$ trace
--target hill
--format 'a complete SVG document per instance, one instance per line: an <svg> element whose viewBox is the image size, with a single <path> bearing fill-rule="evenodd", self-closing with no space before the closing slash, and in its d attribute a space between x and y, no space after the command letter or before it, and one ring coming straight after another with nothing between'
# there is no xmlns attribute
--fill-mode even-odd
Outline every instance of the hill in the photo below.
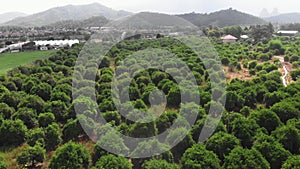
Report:
<svg viewBox="0 0 300 169"><path fill-rule="evenodd" d="M27 15L27 14L19 12L10 12L6 13L0 14L0 23L4 23L11 20L19 17L23 17Z"/></svg>
<svg viewBox="0 0 300 169"><path fill-rule="evenodd" d="M189 21L199 27L212 25L214 26L223 27L237 25L248 25L259 24L263 24L267 23L264 20L254 16L235 10L231 9L223 10L219 11L208 14L188 13L189 14L176 15L183 18Z"/></svg>
<svg viewBox="0 0 300 169"><path fill-rule="evenodd" d="M300 23L300 13L285 13L287 14L282 14L275 16L267 18L265 19L268 21L274 23Z"/></svg>
<svg viewBox="0 0 300 169"><path fill-rule="evenodd" d="M168 26L177 27L193 27L194 25L186 20L182 18L172 15L164 14L160 13L142 12L137 14L122 18L123 19L116 20L109 24L108 26L115 26L121 28L151 28L170 27Z"/></svg>
<svg viewBox="0 0 300 169"><path fill-rule="evenodd" d="M88 19L82 20L67 20L61 21L51 24L47 25L47 27L61 28L72 29L77 28L94 27L101 27L108 23L110 21L104 17L100 16L96 16Z"/></svg>
<svg viewBox="0 0 300 169"><path fill-rule="evenodd" d="M60 7L52 8L43 12L38 13L24 17L14 19L10 21L3 24L3 25L18 26L43 26L51 24L57 22L67 20L81 20L90 18L94 16L103 16L110 19L114 19L122 17L130 14L129 12L123 11L116 11L110 8L104 6L98 3L92 3L94 4L82 5L69 5Z"/></svg>

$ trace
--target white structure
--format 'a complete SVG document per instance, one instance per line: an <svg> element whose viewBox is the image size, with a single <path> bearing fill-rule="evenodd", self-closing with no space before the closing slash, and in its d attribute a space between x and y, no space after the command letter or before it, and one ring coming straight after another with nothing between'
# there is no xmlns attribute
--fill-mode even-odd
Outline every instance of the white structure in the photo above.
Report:
<svg viewBox="0 0 300 169"><path fill-rule="evenodd" d="M249 36L247 35L241 35L241 39L249 39Z"/></svg>
<svg viewBox="0 0 300 169"><path fill-rule="evenodd" d="M14 44L9 45L4 48L2 48L0 49L0 53L2 53L9 50L13 53L19 52L21 50L23 45L30 43L30 41L26 41L28 42L22 42Z"/></svg>
<svg viewBox="0 0 300 169"><path fill-rule="evenodd" d="M239 39L231 35L227 35L221 38L224 44L225 43L234 43Z"/></svg>
<svg viewBox="0 0 300 169"><path fill-rule="evenodd" d="M44 46L41 46L40 49L41 51L45 51L48 50L48 47Z"/></svg>
<svg viewBox="0 0 300 169"><path fill-rule="evenodd" d="M75 44L78 44L79 42L79 40L51 40L47 41L34 41L37 46L44 46L48 45L53 46L60 46L58 47L70 46L70 47Z"/></svg>
<svg viewBox="0 0 300 169"><path fill-rule="evenodd" d="M278 35L283 36L300 36L300 35L299 31L295 31L285 30L281 30L277 32Z"/></svg>

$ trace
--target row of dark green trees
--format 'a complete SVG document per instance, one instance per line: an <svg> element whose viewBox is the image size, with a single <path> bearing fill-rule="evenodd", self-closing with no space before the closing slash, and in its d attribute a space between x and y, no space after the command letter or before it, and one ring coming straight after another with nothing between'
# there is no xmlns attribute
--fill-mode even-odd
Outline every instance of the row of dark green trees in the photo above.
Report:
<svg viewBox="0 0 300 169"><path fill-rule="evenodd" d="M266 55L265 61L270 61L270 55L284 47L287 40L277 40L264 43L262 42L250 47L248 43L231 45L223 44L215 44L224 65L233 65L236 70L241 61L258 76L246 82L236 78L229 82L218 80L224 78L218 69L213 66L217 63L212 59L205 60L212 66L206 68L201 60L192 50L175 39L164 38L155 40L125 41L114 46L98 65L95 80L95 91L97 105L102 115L110 125L123 134L132 137L149 137L157 135L165 131L180 117L179 112L180 106L186 114L197 114L195 123L189 132L184 127L169 131L166 140L170 142L182 133L188 132L187 136L176 146L163 154L144 159L130 159L109 153L96 144L92 146L85 146L91 142L81 126L75 112L74 105L79 100L73 100L72 94L76 96L85 95L79 91L72 93L73 70L82 45L76 45L71 49L59 51L46 59L36 61L34 66L21 66L11 71L8 75L0 77L0 147L4 149L10 147L25 145L25 149L17 156L17 161L20 167L48 167L53 169L62 168L116 168L125 169L136 168L155 169L160 168L175 169L179 168L188 169L215 168L249 169L253 168L272 169L282 168L287 169L300 166L300 83L296 81L287 87L283 86L281 79L282 74L278 70L279 64L266 63L262 65L257 63ZM133 66L129 67L122 66L122 62L128 55L147 48L162 48L175 54L185 62L195 77L199 93L189 93L189 90L181 90L174 77L164 71L157 69L144 70L136 74L134 78L130 79L128 74L122 72L118 78L119 83L130 81L129 90L130 102L126 103L122 108L133 106L140 110L148 110L151 102L149 98L153 90L159 89L166 95L166 111L153 122L145 123L136 123L123 117L118 111L112 97L111 84L116 68L125 72L129 69L138 70L142 68L135 66L136 59L126 60ZM208 116L210 105L215 103L211 101L211 90L222 92L222 89L212 89L210 81L213 77L214 82L226 87L227 93L219 96L227 98L224 113L213 135L203 143L198 143L199 136ZM119 145L113 144L113 134L111 148L129 150L133 152L150 151L154 145L162 149L167 149L164 145L154 140L131 147L125 144ZM161 61L164 68L179 78L184 77L185 73L176 62ZM180 99L181 92L185 92L191 99L196 95L200 96L200 107L195 110L196 103L183 104ZM298 51L299 41L295 40L285 51L295 55ZM93 43L94 47L84 51L91 55L97 53L97 45ZM6 169L5 161L14 159L0 159L0 168ZM158 53L140 53L141 57ZM209 74L207 69L215 69L214 74ZM88 84L89 80L83 80L80 85ZM186 87L190 82L182 80ZM82 76L88 76L89 70ZM96 117L94 111L89 113ZM208 51L202 55L210 55ZM54 156L48 156L52 151ZM90 123L97 123L91 119ZM91 66L96 65L91 61Z"/></svg>

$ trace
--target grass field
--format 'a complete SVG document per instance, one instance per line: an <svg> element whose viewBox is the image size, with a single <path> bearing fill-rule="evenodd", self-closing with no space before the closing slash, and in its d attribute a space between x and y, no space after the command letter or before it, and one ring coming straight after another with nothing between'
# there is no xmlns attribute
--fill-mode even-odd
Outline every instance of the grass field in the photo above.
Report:
<svg viewBox="0 0 300 169"><path fill-rule="evenodd" d="M26 145L24 143L24 145L14 148L8 148L2 147L0 150L0 156L3 157L4 161L7 165L8 169L17 169L18 167L18 165L16 159L18 155L19 154L25 149Z"/></svg>
<svg viewBox="0 0 300 169"><path fill-rule="evenodd" d="M51 53L53 53L53 51L39 51L35 52L26 52L14 53L10 53L0 54L0 75L2 75L6 73L8 71L12 69L21 65L24 65L29 64L36 60L48 55Z"/></svg>

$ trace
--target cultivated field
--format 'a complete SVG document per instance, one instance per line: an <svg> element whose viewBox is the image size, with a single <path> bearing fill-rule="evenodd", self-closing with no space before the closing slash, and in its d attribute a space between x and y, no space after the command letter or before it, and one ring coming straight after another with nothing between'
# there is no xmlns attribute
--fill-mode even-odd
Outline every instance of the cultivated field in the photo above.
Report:
<svg viewBox="0 0 300 169"><path fill-rule="evenodd" d="M18 66L23 65L29 64L38 59L41 58L48 56L51 53L53 53L53 51L40 51L36 52L26 52L14 53L10 53L0 54L0 75L2 75L6 73L8 71Z"/></svg>

